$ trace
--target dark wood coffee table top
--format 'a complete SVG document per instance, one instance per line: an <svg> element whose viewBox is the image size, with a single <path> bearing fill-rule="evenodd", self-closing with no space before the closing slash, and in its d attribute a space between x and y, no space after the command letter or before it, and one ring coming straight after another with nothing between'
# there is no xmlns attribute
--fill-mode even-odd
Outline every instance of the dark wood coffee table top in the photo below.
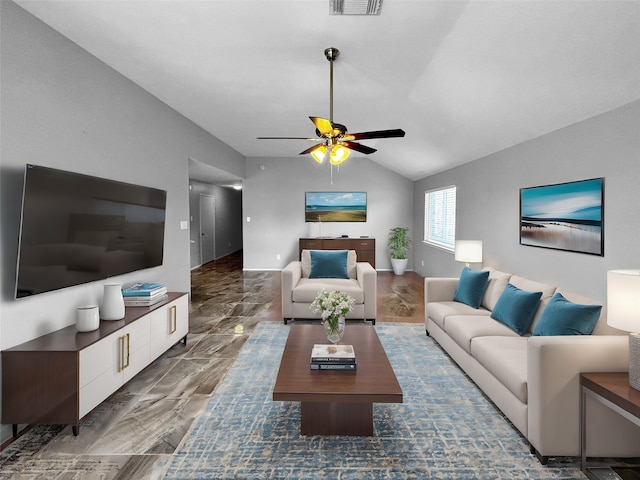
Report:
<svg viewBox="0 0 640 480"><path fill-rule="evenodd" d="M354 403L403 403L403 393L373 325L367 324L347 325L344 336L340 343L353 345L355 351L357 366L355 371L310 370L311 349L314 344L329 344L322 325L310 325L291 325L273 392L273 400L280 401Z"/></svg>

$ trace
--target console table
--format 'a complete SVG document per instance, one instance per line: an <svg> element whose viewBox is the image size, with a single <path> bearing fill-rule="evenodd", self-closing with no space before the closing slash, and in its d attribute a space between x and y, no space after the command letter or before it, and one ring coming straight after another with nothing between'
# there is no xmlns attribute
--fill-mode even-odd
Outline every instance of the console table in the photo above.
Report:
<svg viewBox="0 0 640 480"><path fill-rule="evenodd" d="M124 319L115 321L101 321L99 329L89 332L77 332L76 326L72 325L6 350L2 351L2 424L13 424L13 436L17 436L18 424L71 424L74 435L78 434L81 419L108 397L172 346L182 340L185 344L188 331L188 293L169 292L167 300L150 307L127 307Z"/></svg>
<svg viewBox="0 0 640 480"><path fill-rule="evenodd" d="M368 262L375 270L375 239L367 237L319 237L317 238L299 238L299 259L303 249L314 250L356 250L357 261L362 262Z"/></svg>
<svg viewBox="0 0 640 480"><path fill-rule="evenodd" d="M589 396L621 415L636 425L640 427L640 391L636 390L629 386L628 372L599 372L597 373L580 373L581 394L580 405L580 439L581 461L581 469L586 475L586 397Z"/></svg>

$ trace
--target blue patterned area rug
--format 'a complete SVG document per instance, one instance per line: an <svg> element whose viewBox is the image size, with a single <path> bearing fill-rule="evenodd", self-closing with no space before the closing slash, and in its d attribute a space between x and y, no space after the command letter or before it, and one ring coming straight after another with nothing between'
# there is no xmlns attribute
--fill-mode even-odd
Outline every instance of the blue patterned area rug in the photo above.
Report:
<svg viewBox="0 0 640 480"><path fill-rule="evenodd" d="M404 392L404 404L374 404L374 437L301 436L299 432L300 404L272 401L272 391L289 327L276 322L261 322L247 341L233 366L217 389L204 413L195 422L173 461L165 478L172 479L507 479L583 479L577 459L553 459L544 467L529 452L528 444L511 424L425 332L423 324L378 323L375 327Z"/></svg>

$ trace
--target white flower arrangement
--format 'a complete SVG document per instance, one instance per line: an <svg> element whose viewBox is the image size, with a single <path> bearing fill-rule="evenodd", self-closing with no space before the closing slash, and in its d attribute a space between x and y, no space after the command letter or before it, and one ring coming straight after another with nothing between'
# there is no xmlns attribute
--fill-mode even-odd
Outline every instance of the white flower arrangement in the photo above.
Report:
<svg viewBox="0 0 640 480"><path fill-rule="evenodd" d="M310 306L313 311L322 315L323 322L327 322L332 330L336 330L339 316L346 317L347 314L352 311L355 303L355 299L346 293L336 290L328 292L323 289L317 295L315 299Z"/></svg>

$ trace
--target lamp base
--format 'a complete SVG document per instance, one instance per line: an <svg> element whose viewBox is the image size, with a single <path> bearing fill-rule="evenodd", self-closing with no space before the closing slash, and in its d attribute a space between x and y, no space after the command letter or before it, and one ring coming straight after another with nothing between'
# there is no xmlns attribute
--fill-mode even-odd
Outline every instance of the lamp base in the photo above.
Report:
<svg viewBox="0 0 640 480"><path fill-rule="evenodd" d="M629 333L629 385L636 390L640 390L640 333Z"/></svg>

